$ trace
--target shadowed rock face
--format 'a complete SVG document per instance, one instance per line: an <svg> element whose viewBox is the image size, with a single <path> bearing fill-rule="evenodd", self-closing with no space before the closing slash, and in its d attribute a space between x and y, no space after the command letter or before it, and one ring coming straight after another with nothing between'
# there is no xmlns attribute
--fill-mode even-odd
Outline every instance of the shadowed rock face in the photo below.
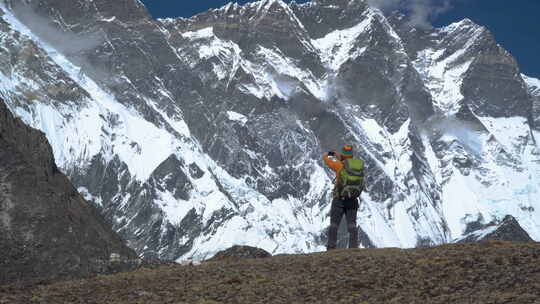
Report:
<svg viewBox="0 0 540 304"><path fill-rule="evenodd" d="M85 277L93 273L107 272L110 254L117 253L123 261L137 258L134 251L125 246L123 242L104 220L95 208L82 198L63 173L59 171L55 164L51 148L42 132L25 126L21 120L14 118L0 98L0 284L12 281L32 279L65 279Z"/></svg>
<svg viewBox="0 0 540 304"><path fill-rule="evenodd" d="M501 241L524 242L530 242L534 241L520 225L514 217L508 214L499 224L490 224L478 229L474 229L477 230L456 242L461 243L477 243L493 241Z"/></svg>
<svg viewBox="0 0 540 304"><path fill-rule="evenodd" d="M530 114L531 116L532 123L532 127L536 130L540 130L540 82L536 82L536 83L530 85L529 88L529 93L531 96L533 100L532 105L532 110Z"/></svg>

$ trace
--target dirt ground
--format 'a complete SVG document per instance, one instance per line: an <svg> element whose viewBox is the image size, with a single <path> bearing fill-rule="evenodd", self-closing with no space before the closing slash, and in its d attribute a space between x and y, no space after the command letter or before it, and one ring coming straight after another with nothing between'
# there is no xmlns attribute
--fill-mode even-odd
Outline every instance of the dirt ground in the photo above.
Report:
<svg viewBox="0 0 540 304"><path fill-rule="evenodd" d="M540 243L520 243L493 242L482 244L452 244L428 248L406 249L344 249L321 253L293 255L280 255L259 259L227 260L204 263L200 265L183 265L164 266L153 269L145 268L130 272L73 281L31 283L0 286L0 303L165 303L179 304L186 303L407 303L540 303Z"/></svg>

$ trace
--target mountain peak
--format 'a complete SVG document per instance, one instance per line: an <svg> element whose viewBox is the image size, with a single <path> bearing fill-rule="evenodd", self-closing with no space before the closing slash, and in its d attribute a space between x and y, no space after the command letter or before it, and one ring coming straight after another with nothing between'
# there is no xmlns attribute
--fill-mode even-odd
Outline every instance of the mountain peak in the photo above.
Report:
<svg viewBox="0 0 540 304"><path fill-rule="evenodd" d="M189 18L195 22L200 22L204 20L216 22L216 15L226 20L238 22L238 18L244 22L250 22L264 19L267 15L278 16L281 14L285 14L287 18L303 27L288 4L281 0L259 0L261 1L252 2L241 5L235 2L230 2L220 8L207 11Z"/></svg>
<svg viewBox="0 0 540 304"><path fill-rule="evenodd" d="M315 5L324 6L332 8L338 8L349 7L353 5L365 5L367 1L363 0L314 0L313 1L307 2L300 5L306 5L311 3Z"/></svg>
<svg viewBox="0 0 540 304"><path fill-rule="evenodd" d="M278 15L281 14L285 14L288 18L291 21L303 28L303 26L289 6L288 4L281 0L262 0L254 3L252 5L257 7L257 15L263 18L269 14L274 14Z"/></svg>
<svg viewBox="0 0 540 304"><path fill-rule="evenodd" d="M526 116L521 115L534 101L533 117L540 126L539 99L532 101L514 63L482 28L467 20L445 29L415 30L397 26L362 0L317 0L304 4L265 0L241 5L233 3L186 19L167 20L162 22L101 22L102 16L89 15L78 4L88 0L35 0L40 3L51 3L53 12L64 4L76 23L81 16L88 16L86 31L104 30L108 39L84 54L85 66L78 65L82 58L58 53L58 46L45 43L8 12L0 20L8 25L0 28L0 43L6 47L4 61L10 69L3 69L0 80L5 99L24 120L47 133L62 167L86 196L102 205L105 215L141 255L171 259L202 259L239 241L238 245L256 245L272 253L322 251L331 199L332 178L319 155L350 142L366 162L366 189L362 198L361 242L366 246L410 247L427 244L440 244L462 235L465 227L480 212L488 222L500 208L507 208L533 239L540 239L540 206L528 196L538 190L539 168L537 148ZM94 1L109 17L119 6L108 8L105 1ZM240 240L226 237L243 230ZM32 43L42 48L41 53L27 46Z"/></svg>
<svg viewBox="0 0 540 304"><path fill-rule="evenodd" d="M274 7L284 8L288 8L288 6L286 3L281 0L262 0L259 2L261 6L264 6L264 9L270 9Z"/></svg>
<svg viewBox="0 0 540 304"><path fill-rule="evenodd" d="M486 28L476 23L470 19L466 18L459 21L450 24L439 29L443 32L452 33L450 32L455 32L456 30L463 31L471 29L485 29Z"/></svg>
<svg viewBox="0 0 540 304"><path fill-rule="evenodd" d="M328 0L314 0L314 1L298 4L292 1L290 5L291 8L310 34L312 38L316 39L320 38L333 31L338 30L342 30L353 27L362 22L364 13L369 7L364 0L352 0L348 1Z"/></svg>
<svg viewBox="0 0 540 304"><path fill-rule="evenodd" d="M239 11L245 12L255 8L256 13L263 13L273 9L278 10L283 9L287 9L290 7L284 1L280 0L260 0L253 2L247 3L243 5L240 5L236 2L230 2L223 6L217 9L212 10L210 11L218 12L231 13L235 13Z"/></svg>

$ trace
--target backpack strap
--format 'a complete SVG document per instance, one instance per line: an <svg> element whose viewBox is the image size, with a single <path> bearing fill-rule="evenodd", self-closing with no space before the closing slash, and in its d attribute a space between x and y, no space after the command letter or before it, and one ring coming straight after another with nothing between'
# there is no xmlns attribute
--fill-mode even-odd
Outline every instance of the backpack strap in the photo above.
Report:
<svg viewBox="0 0 540 304"><path fill-rule="evenodd" d="M351 169L349 163L349 159L346 159L344 163L344 167L348 174L358 176L364 177L364 171L358 171Z"/></svg>

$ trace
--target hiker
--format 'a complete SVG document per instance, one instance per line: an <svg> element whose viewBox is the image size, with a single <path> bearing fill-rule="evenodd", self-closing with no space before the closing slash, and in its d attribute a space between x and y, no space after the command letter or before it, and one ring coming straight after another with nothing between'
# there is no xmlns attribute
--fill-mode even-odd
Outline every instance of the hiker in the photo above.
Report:
<svg viewBox="0 0 540 304"><path fill-rule="evenodd" d="M349 145L345 145L342 149L341 153L331 151L323 154L323 159L327 166L331 168L336 174L335 186L333 192L333 197L330 214L330 224L328 236L327 250L336 249L338 227L344 214L346 218L349 236L349 248L358 248L357 211L359 207L359 198L364 186L364 161L353 157L353 147Z"/></svg>

